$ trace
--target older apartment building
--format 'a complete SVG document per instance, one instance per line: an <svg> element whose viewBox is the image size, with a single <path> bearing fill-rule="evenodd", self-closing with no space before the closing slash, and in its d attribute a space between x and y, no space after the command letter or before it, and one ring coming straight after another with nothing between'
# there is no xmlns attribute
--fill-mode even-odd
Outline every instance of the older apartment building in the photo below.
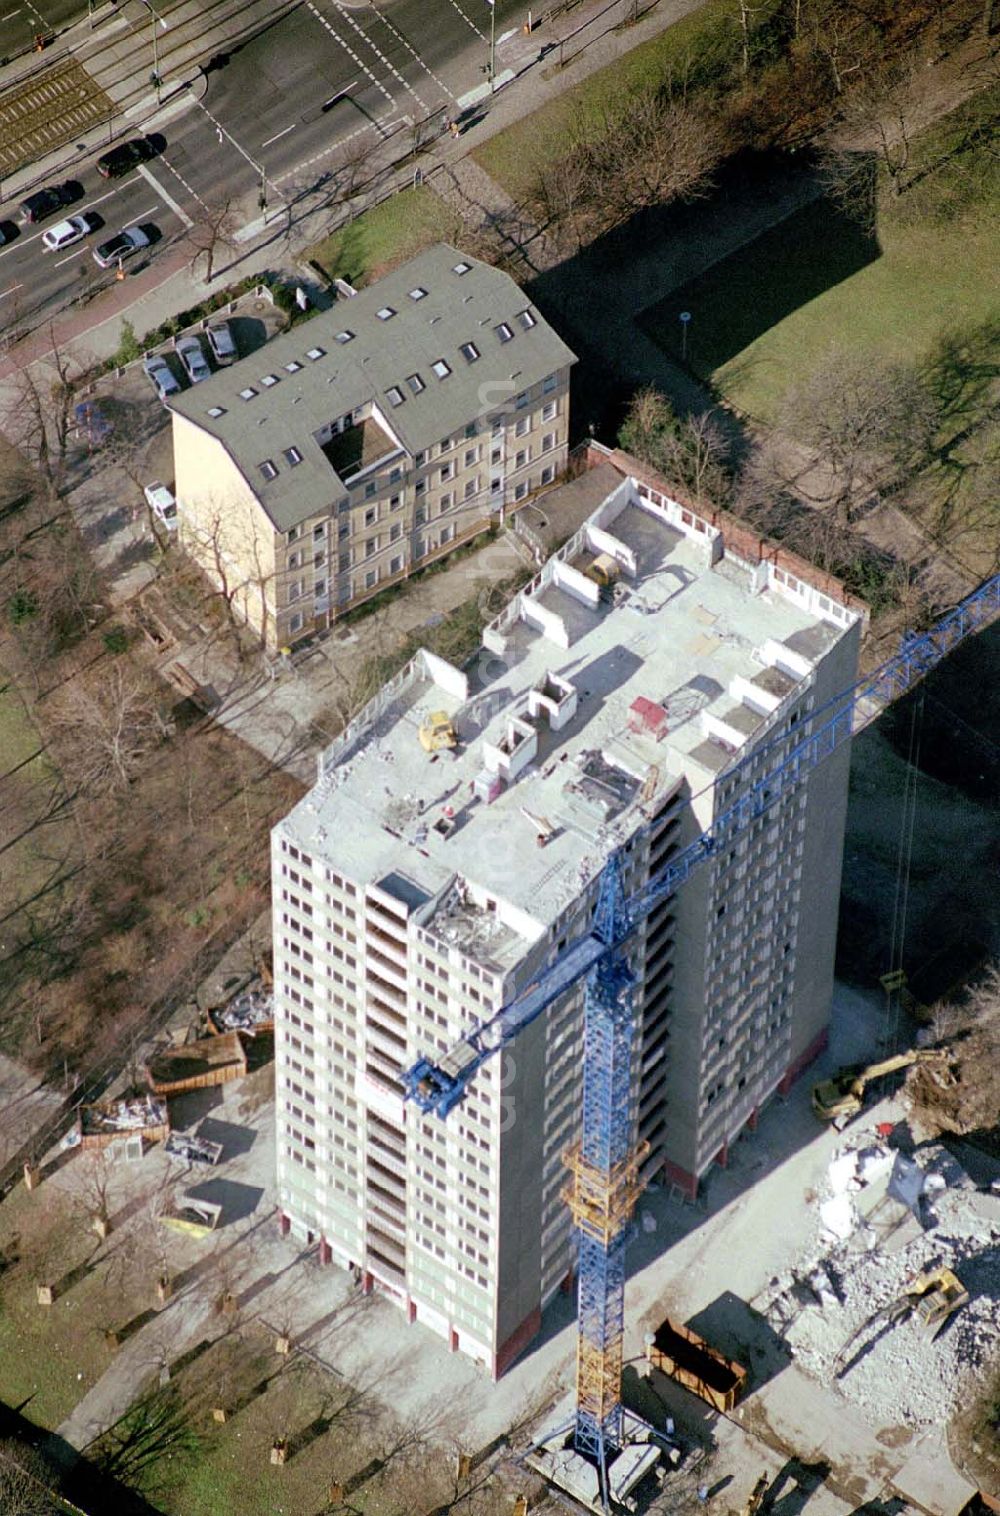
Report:
<svg viewBox="0 0 1000 1516"><path fill-rule="evenodd" d="M567 460L570 367L576 359L508 276L441 244L173 400L175 474L181 541L268 647L283 647L330 625L338 615L454 547L556 479Z"/></svg>
<svg viewBox="0 0 1000 1516"><path fill-rule="evenodd" d="M422 652L322 755L317 785L272 832L276 994L278 1186L284 1227L320 1242L323 1258L357 1267L409 1315L499 1375L538 1330L544 1305L570 1279L573 1257L562 1154L579 1137L583 990L578 984L479 1070L465 1098L444 1122L403 1103L400 1073L423 1055L436 1059L530 984L590 924L601 867L611 850L625 849L627 888L640 887L780 759L855 676L860 616L836 586L736 529L719 528L660 488L626 478L484 633L485 658L473 676ZM694 1193L700 1178L824 1044L830 1004L849 756L846 744L645 921L631 943L638 1018L632 1100L635 1139L650 1145L643 1170ZM420 722L441 709L456 723L459 748L430 757L417 741ZM597 553L614 557L621 577L611 594L585 574Z"/></svg>

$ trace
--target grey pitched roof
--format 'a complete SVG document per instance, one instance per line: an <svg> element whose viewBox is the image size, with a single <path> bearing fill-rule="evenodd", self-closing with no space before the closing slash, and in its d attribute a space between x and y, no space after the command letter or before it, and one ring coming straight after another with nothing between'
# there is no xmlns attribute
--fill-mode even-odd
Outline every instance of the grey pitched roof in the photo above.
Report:
<svg viewBox="0 0 1000 1516"><path fill-rule="evenodd" d="M444 244L435 245L361 292L274 339L266 347L173 398L172 409L220 440L280 532L326 510L347 491L313 435L353 409L375 402L408 452L417 452L454 433L476 415L486 415L559 368L577 361L574 354L535 310L512 278ZM431 365L443 358L451 373L438 378ZM407 380L416 373L425 387L415 394ZM470 362L460 349L471 343L479 356ZM297 448L302 460L292 467L285 453ZM394 406L386 394L393 386L404 398ZM496 329L504 322L512 335L503 342ZM277 471L270 479L260 471L266 461ZM518 319L527 310L533 326Z"/></svg>

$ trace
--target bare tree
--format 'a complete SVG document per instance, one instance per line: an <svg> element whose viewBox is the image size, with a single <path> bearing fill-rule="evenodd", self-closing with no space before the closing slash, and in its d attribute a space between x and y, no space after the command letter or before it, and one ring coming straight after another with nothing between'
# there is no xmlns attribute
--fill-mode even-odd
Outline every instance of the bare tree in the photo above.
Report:
<svg viewBox="0 0 1000 1516"><path fill-rule="evenodd" d="M580 119L570 130L571 145L550 174L542 179L534 192L540 215L569 217L569 226L578 245L629 221L638 212L679 199L688 201L706 193L725 146L724 132L717 118L702 108L671 99L660 92L649 92L616 100L605 111L597 129L591 120ZM559 190L559 175L567 190Z"/></svg>
<svg viewBox="0 0 1000 1516"><path fill-rule="evenodd" d="M201 257L205 259L205 281L210 283L214 276L216 259L221 255L234 250L237 246L236 235L242 223L230 197L222 201L202 206L201 213L187 230L183 240L192 251L190 266L193 270Z"/></svg>
<svg viewBox="0 0 1000 1516"><path fill-rule="evenodd" d="M843 114L847 128L861 143L876 152L888 177L893 195L899 196L906 188L911 149L912 119L916 101L915 72L912 61L908 59L889 63L866 72L845 98Z"/></svg>
<svg viewBox="0 0 1000 1516"><path fill-rule="evenodd" d="M861 485L869 495L874 487L896 481L925 458L935 425L934 403L913 371L875 360L870 356L835 350L808 379L787 393L781 421L785 429L816 450L832 469L836 480L836 510L845 524L855 517Z"/></svg>
<svg viewBox="0 0 1000 1516"><path fill-rule="evenodd" d="M60 1509L52 1493L55 1481L54 1474L41 1454L27 1444L9 1438L0 1443L0 1510L7 1516L57 1516Z"/></svg>
<svg viewBox="0 0 1000 1516"><path fill-rule="evenodd" d="M80 787L101 793L120 791L129 787L143 759L167 734L160 712L155 683L142 672L120 661L103 670L72 682L52 701L51 718L63 731L72 751Z"/></svg>
<svg viewBox="0 0 1000 1516"><path fill-rule="evenodd" d="M670 480L686 487L698 501L718 506L726 502L730 493L726 441L718 422L711 412L692 413L683 418L677 417L665 396L648 386L634 395L619 436L621 446Z"/></svg>

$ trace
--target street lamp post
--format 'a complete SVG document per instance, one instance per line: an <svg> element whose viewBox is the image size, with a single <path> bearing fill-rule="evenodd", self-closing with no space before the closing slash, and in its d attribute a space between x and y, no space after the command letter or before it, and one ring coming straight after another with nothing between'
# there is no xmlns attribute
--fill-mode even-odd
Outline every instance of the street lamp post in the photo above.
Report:
<svg viewBox="0 0 1000 1516"><path fill-rule="evenodd" d="M491 95L493 91L496 72L495 64L496 50L495 34L496 12L496 0L485 0L489 6L491 15L490 24L490 48L488 70L487 69Z"/></svg>
<svg viewBox="0 0 1000 1516"><path fill-rule="evenodd" d="M161 104L161 91L162 79L159 67L158 53L157 22L165 31L169 28L166 20L158 15L150 0L140 0L150 14L153 57L153 68L150 78L155 87L157 104Z"/></svg>

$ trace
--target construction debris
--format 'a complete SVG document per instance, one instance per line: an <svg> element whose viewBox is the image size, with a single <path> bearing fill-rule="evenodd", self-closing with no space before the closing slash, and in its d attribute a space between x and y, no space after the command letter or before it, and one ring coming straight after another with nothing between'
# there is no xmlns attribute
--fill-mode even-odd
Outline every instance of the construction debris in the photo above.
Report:
<svg viewBox="0 0 1000 1516"><path fill-rule="evenodd" d="M224 1005L210 1009L208 1013L209 1025L214 1033L239 1031L251 1038L259 1034L274 1033L274 991L255 985L245 988Z"/></svg>
<svg viewBox="0 0 1000 1516"><path fill-rule="evenodd" d="M77 1129L79 1145L85 1150L97 1150L107 1147L123 1136L138 1136L151 1142L166 1139L171 1131L167 1103L151 1095L137 1094L110 1101L80 1106Z"/></svg>
<svg viewBox="0 0 1000 1516"><path fill-rule="evenodd" d="M992 1361L1000 1335L1000 1197L979 1191L945 1148L924 1148L910 1158L871 1144L836 1154L828 1169L829 1194L818 1198L819 1244L823 1251L773 1281L761 1309L784 1336L800 1366L868 1413L875 1425L941 1425L969 1396Z"/></svg>
<svg viewBox="0 0 1000 1516"><path fill-rule="evenodd" d="M165 1152L170 1156L188 1163L215 1166L220 1161L223 1151L223 1144L193 1135L172 1132L165 1145Z"/></svg>

